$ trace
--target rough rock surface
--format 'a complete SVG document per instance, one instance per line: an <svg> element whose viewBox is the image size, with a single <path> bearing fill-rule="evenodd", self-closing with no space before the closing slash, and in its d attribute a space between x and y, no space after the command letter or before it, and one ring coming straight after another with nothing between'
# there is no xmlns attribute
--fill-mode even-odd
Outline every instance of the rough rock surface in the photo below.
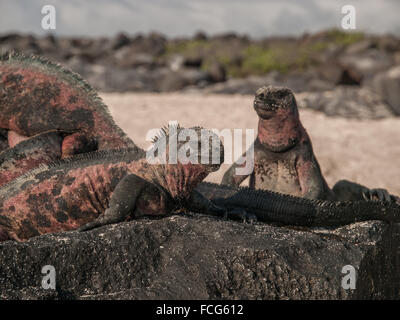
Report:
<svg viewBox="0 0 400 320"><path fill-rule="evenodd" d="M374 90L381 95L384 99L392 108L395 114L398 116L400 115L400 65L399 65L392 68L387 71L377 74L373 80L371 81L371 85Z"/></svg>
<svg viewBox="0 0 400 320"><path fill-rule="evenodd" d="M296 95L297 102L300 108L310 108L310 109L322 112L329 116L338 116L357 119L378 119L390 117L393 117L395 114L385 101L379 95L367 88L363 88L344 86L338 86L332 90L329 90L321 92L303 92Z"/></svg>
<svg viewBox="0 0 400 320"><path fill-rule="evenodd" d="M333 84L316 77L316 72L312 71L300 73L295 73L287 75L280 75L277 71L273 71L263 76L251 76L244 78L233 78L226 81L214 84L211 84L203 88L196 86L188 87L183 91L195 93L203 93L210 94L214 93L221 94L248 94L253 95L257 89L265 85L284 86L291 88L294 92L317 91L329 90L334 88Z"/></svg>
<svg viewBox="0 0 400 320"><path fill-rule="evenodd" d="M365 80L373 76L378 72L388 69L393 63L391 59L390 55L383 51L373 48L371 48L364 51L360 50L358 53L351 52L351 54L348 52L339 58L339 60L342 66L349 69L358 74Z"/></svg>
<svg viewBox="0 0 400 320"><path fill-rule="evenodd" d="M375 299L400 297L400 230L399 226L374 221L355 224L333 230L311 230L279 227L263 224L247 225L194 214L187 214L154 220L144 219L105 227L85 233L71 232L41 236L22 243L6 242L0 245L0 299L20 298L27 299L236 299L339 299L364 298ZM345 290L341 287L342 267L350 264L358 270L355 290ZM55 290L41 288L42 275L41 270L44 265L53 265L57 271Z"/></svg>

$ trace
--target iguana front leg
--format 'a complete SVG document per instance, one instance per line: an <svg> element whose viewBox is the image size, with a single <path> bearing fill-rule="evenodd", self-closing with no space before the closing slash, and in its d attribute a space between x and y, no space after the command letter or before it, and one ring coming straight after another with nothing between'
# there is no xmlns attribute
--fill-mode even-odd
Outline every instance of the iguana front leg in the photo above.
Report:
<svg viewBox="0 0 400 320"><path fill-rule="evenodd" d="M258 220L255 215L251 213L248 213L245 209L237 207L238 208L231 208L221 207L216 205L210 200L203 195L198 191L194 190L185 205L185 208L191 211L204 213L215 216L222 217L226 219L240 220L244 222L254 222Z"/></svg>
<svg viewBox="0 0 400 320"><path fill-rule="evenodd" d="M88 138L86 134L80 132L76 132L66 136L63 140L61 150L62 148L62 157L65 158L70 157L76 154L85 153L98 150L98 146L97 141L94 141L94 139Z"/></svg>
<svg viewBox="0 0 400 320"><path fill-rule="evenodd" d="M392 201L391 196L387 190L385 189L375 188L377 189L368 189L364 191L363 191L362 195L364 199L364 200L369 201L373 200L384 201Z"/></svg>
<svg viewBox="0 0 400 320"><path fill-rule="evenodd" d="M237 175L236 173L236 169L241 167L245 167L246 166L246 162L242 163L244 164L239 164L235 163L227 170L223 176L221 183L221 184L225 185L234 186L238 186L251 174L243 175ZM244 153L241 157L245 157L246 153Z"/></svg>
<svg viewBox="0 0 400 320"><path fill-rule="evenodd" d="M305 157L307 158L299 157L297 160L296 165L296 169L299 180L301 191L301 197L309 199L324 199L329 198L329 194L330 190L325 190L329 188L325 185L325 181L321 173L318 162L315 159L313 155L310 157Z"/></svg>
<svg viewBox="0 0 400 320"><path fill-rule="evenodd" d="M11 239L8 235L7 231L1 226L0 227L0 242L2 242L7 240L11 240Z"/></svg>
<svg viewBox="0 0 400 320"><path fill-rule="evenodd" d="M357 201L364 200L369 201L373 200L384 201L391 201L393 196L392 197L386 189L370 189L366 187L356 183L346 180L341 180L336 183L332 189L335 195L336 200L345 201Z"/></svg>
<svg viewBox="0 0 400 320"><path fill-rule="evenodd" d="M112 224L124 221L135 209L138 199L146 194L158 194L160 191L155 185L146 180L145 180L138 176L133 174L129 174L122 179L115 188L110 201L108 209L97 219L82 226L77 229L79 231L85 231L109 224Z"/></svg>

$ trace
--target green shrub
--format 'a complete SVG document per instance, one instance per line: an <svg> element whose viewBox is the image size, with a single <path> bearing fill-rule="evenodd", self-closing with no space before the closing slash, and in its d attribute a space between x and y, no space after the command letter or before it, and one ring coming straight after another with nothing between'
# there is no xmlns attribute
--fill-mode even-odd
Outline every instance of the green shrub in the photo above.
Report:
<svg viewBox="0 0 400 320"><path fill-rule="evenodd" d="M332 40L335 44L342 45L346 46L357 42L363 39L365 35L361 32L345 32L341 30L337 29L334 29L327 31L328 38Z"/></svg>
<svg viewBox="0 0 400 320"><path fill-rule="evenodd" d="M225 69L229 77L241 77L254 74L259 75L267 73L271 71L276 71L283 73L298 69L303 70L316 63L322 52L326 50L331 46L347 46L363 39L365 34L358 32L347 32L337 29L333 29L321 33L316 37L312 37L307 41L289 41L284 39L272 42L268 41L259 42L254 41L249 46L247 43L233 42L228 43L221 41L211 39L207 40L198 40L188 39L169 41L163 57L174 54L180 54L188 58L202 57L202 62L201 68L206 72L215 61L219 62Z"/></svg>
<svg viewBox="0 0 400 320"><path fill-rule="evenodd" d="M206 48L210 46L211 45L210 41L204 40L180 40L182 41L177 41L169 42L167 43L165 55L173 54L177 54L188 55L195 54L197 50Z"/></svg>
<svg viewBox="0 0 400 320"><path fill-rule="evenodd" d="M287 51L280 47L275 47L265 48L259 45L251 45L244 50L243 55L242 72L247 75L248 74L264 74L271 71L275 70L279 71L283 73L287 72L290 66L290 57L288 56Z"/></svg>

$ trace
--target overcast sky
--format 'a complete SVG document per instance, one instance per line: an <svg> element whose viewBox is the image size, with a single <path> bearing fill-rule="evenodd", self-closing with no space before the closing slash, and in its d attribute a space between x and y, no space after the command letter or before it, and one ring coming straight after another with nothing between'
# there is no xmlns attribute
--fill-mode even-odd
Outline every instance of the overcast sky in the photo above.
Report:
<svg viewBox="0 0 400 320"><path fill-rule="evenodd" d="M0 33L5 33L11 31L40 34L49 33L41 28L41 8L45 5L53 5L56 9L56 30L51 32L61 35L82 35L89 36L112 35L120 31L133 34L140 32L158 31L170 36L190 36L200 29L211 34L233 31L257 37L273 35L296 35L306 32L312 32L332 27L339 27L342 15L341 7L346 4L352 4L356 9L356 17L357 29L373 33L379 33L390 32L400 35L400 0L290 0L128 0L0 0Z"/></svg>

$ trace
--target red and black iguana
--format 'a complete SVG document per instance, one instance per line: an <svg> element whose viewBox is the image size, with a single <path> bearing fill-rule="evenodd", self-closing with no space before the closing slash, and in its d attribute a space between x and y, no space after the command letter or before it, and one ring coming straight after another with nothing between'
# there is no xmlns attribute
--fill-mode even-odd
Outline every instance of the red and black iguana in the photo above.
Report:
<svg viewBox="0 0 400 320"><path fill-rule="evenodd" d="M106 106L90 85L77 74L57 64L51 62L45 58L32 55L28 56L12 53L7 53L0 56L0 147L4 149L5 145L11 147L28 137L49 131L58 130L69 134L65 136L62 142L62 158L79 153L97 150L103 150L128 147L135 148L136 146L114 122Z"/></svg>
<svg viewBox="0 0 400 320"><path fill-rule="evenodd" d="M287 88L266 86L257 90L254 101L254 108L259 117L258 132L254 145L254 169L250 176L249 188L268 190L309 199L343 200L361 200L375 197L380 200L390 200L390 195L385 189L370 189L343 179L334 185L334 189L330 189L321 172L320 166L314 154L310 138L300 120L296 101L293 92ZM236 169L240 166L246 166L246 162L240 165L235 162L224 175L221 183L225 185L239 186L249 175L236 175Z"/></svg>
<svg viewBox="0 0 400 320"><path fill-rule="evenodd" d="M203 154L196 154L198 163L183 163L178 160L177 164L150 164L146 158L141 158L135 149L106 150L77 155L48 165L42 165L13 180L0 188L0 240L24 240L38 235L75 229L86 230L106 224L128 220L141 215L163 215L175 210L184 208L195 211L223 216L228 213L222 208L216 206L193 189L210 173L218 169L223 161L223 146L218 137L210 131L206 131L212 139L216 139L218 147L208 139L210 163L201 164L200 160L204 161ZM169 130L164 129L154 142L161 138L176 139L184 128L177 126L174 135L170 136ZM219 163L213 164L210 159L217 152ZM194 132L204 134L205 130L195 126ZM179 151L186 142L177 141ZM199 140L198 149L203 151L201 147L202 140ZM171 154L168 147L167 154Z"/></svg>

